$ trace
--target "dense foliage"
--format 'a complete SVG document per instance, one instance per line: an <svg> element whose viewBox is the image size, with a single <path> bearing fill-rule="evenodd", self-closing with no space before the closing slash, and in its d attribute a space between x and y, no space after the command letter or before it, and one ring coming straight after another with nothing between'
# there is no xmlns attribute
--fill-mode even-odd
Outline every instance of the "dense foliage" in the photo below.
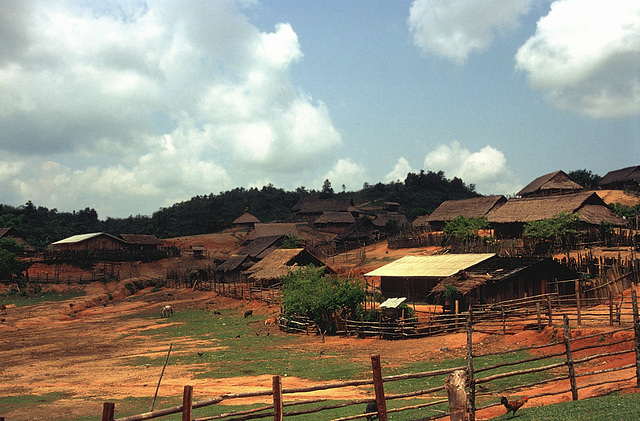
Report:
<svg viewBox="0 0 640 421"><path fill-rule="evenodd" d="M404 182L379 183L372 186L366 183L361 191L348 193L344 192L334 193L329 180L325 181L320 191L308 190L302 186L293 191L286 191L270 185L259 188L238 188L221 193L198 196L159 210L151 216L138 215L125 218L109 218L100 221L96 210L88 208L70 213L33 205L31 201L22 206L0 205L0 227L14 227L26 241L37 247L43 247L55 241L77 234L96 232L107 232L111 234L151 234L163 238L218 232L231 227L233 222L246 208L262 222L291 222L291 208L300 199L307 196L319 194L325 197L351 197L356 204L367 203L377 205L386 202L398 202L402 211L410 221L423 211L431 212L444 201L478 196L473 185L468 186L459 178L447 179L442 172L421 172L417 174L409 173Z"/></svg>
<svg viewBox="0 0 640 421"><path fill-rule="evenodd" d="M446 223L443 230L445 235L450 239L457 241L463 241L472 240L478 238L480 230L489 228L489 224L486 217L472 218L468 218L461 216L459 216L454 219Z"/></svg>
<svg viewBox="0 0 640 421"><path fill-rule="evenodd" d="M540 243L546 243L551 246L558 245L565 251L574 241L579 232L577 228L580 221L577 215L562 212L550 218L526 223L524 227L524 237Z"/></svg>
<svg viewBox="0 0 640 421"><path fill-rule="evenodd" d="M587 189L596 189L602 177L597 174L592 173L590 170L584 169L571 171L567 174L572 180L579 184L583 187Z"/></svg>
<svg viewBox="0 0 640 421"><path fill-rule="evenodd" d="M282 279L282 305L286 315L292 315L305 316L313 320L320 329L332 333L336 330L335 317L348 318L355 318L361 314L366 294L366 286L362 280L342 278L332 275L323 275L323 268L317 268L309 266L290 273Z"/></svg>
<svg viewBox="0 0 640 421"><path fill-rule="evenodd" d="M17 256L22 253L22 247L12 240L6 239L0 239L0 281L7 280L12 280L20 277L23 272L27 267L26 263L18 259Z"/></svg>

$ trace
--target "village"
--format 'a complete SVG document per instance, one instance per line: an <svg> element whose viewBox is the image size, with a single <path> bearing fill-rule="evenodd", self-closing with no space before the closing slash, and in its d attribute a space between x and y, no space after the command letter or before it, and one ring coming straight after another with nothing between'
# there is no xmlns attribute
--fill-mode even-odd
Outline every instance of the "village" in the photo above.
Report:
<svg viewBox="0 0 640 421"><path fill-rule="evenodd" d="M500 195L445 201L436 209L409 222L397 203L388 202L374 210L345 198L305 197L292 208L289 222L260 221L247 208L233 223L233 228L221 233L161 239L149 234L82 233L52 242L45 250L36 250L21 237L18 228L0 228L0 237L10 239L23 246L28 264L21 287L62 291L85 285L89 293L52 309L16 307L7 294L1 299L5 309L0 330L16 338L38 325L42 317L63 327L83 320L88 327L93 316L114 326L117 316L116 307L127 304L157 318L162 304L170 304L175 315L165 318L172 321L188 309L243 312L257 330L256 334L304 336L307 348L330 347L325 343L360 340L370 355L383 352L383 360L421 354L410 343L432 344L425 357L463 357L470 365L473 357L496 351L508 337L518 338L516 348L544 345L535 341L555 335L564 323L566 339L570 322L578 350L586 349L589 336L599 338L612 331L612 346L636 337L635 348L615 350L625 356L603 368L614 385L598 387L594 384L581 386L590 398L620 390L638 395L638 374L628 376L639 365L637 305L635 297L640 279L638 221L621 218L608 207L612 202L635 207L640 201L640 166L610 171L595 189L585 189L561 170L538 177L511 198ZM287 314L281 303L282 277L310 266L323 269L325 274L360 280L366 287L365 309L378 311L375 321L336 316L331 322L331 337L313 320L301 314ZM473 365L466 366L465 418L455 418L453 411L419 419L486 419L504 413L494 401L482 412L483 379L473 377ZM560 215L576 216L578 233L567 244L525 237L526 224L551 219ZM1 340L11 363L2 370L3 376L24 383L24 362L18 357L22 346L8 345L9 338ZM452 222L462 219L485 222L472 238L456 241L444 234ZM578 398L578 387L573 373L570 387L550 399L552 387L543 391L526 406L539 406ZM415 419L387 412L382 384L373 370L377 419ZM114 406L104 405L103 420L152 418L121 417ZM124 389L112 395L104 387L91 393L104 401L127 395ZM270 419L283 419L273 388ZM0 394L12 395L23 389L6 384ZM559 351L573 367L575 357L569 348ZM233 390L250 399L256 387ZM370 402L360 392L350 391L357 403ZM316 419L363 419L360 409L357 415ZM2 413L6 420L23 419L15 412ZM184 400L178 411L192 419ZM171 391L180 396L179 380L175 378ZM612 374L617 367L625 374L619 378ZM153 354L160 355L162 347L154 344ZM1 294L14 287L7 282ZM56 366L55 359L49 359L49 369ZM508 392L516 395L527 386ZM582 376L595 376L583 368ZM261 324L272 316L273 324Z"/></svg>

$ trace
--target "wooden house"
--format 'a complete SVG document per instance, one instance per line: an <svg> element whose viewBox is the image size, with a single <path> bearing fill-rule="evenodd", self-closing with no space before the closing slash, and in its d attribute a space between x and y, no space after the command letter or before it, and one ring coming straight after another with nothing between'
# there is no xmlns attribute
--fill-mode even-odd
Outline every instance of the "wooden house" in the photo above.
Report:
<svg viewBox="0 0 640 421"><path fill-rule="evenodd" d="M411 225L405 215L396 213L389 213L385 214L376 214L372 221L374 225L378 227L382 230L387 230L391 229L395 231L403 230L409 228Z"/></svg>
<svg viewBox="0 0 640 421"><path fill-rule="evenodd" d="M239 217L233 221L234 228L249 229L253 229L256 223L260 223L259 219L253 215L246 209L243 214Z"/></svg>
<svg viewBox="0 0 640 421"><path fill-rule="evenodd" d="M576 215L581 221L583 230L597 229L603 221L618 227L626 226L627 222L612 212L595 192L580 192L580 193L552 196L511 199L499 208L493 210L487 214L487 219L494 231L494 236L505 238L517 238L522 237L525 223L551 218L562 212Z"/></svg>
<svg viewBox="0 0 640 421"><path fill-rule="evenodd" d="M608 172L599 182L599 186L601 189L622 190L640 191L640 166L634 166Z"/></svg>
<svg viewBox="0 0 640 421"><path fill-rule="evenodd" d="M232 256L216 267L215 272L215 277L217 282L231 283L238 282L247 282L247 270L257 261L250 256L242 254L239 255Z"/></svg>
<svg viewBox="0 0 640 421"><path fill-rule="evenodd" d="M278 282L278 280L286 275L291 271L310 265L325 268L325 273L333 273L335 272L314 255L302 248L295 249L279 249L274 251L263 259L252 266L248 271L249 275L248 280L266 286L271 285Z"/></svg>
<svg viewBox="0 0 640 421"><path fill-rule="evenodd" d="M300 234L295 224L293 223L256 223L253 230L250 232L249 237L252 239L263 237L270 237L280 235L285 235L291 237L300 237Z"/></svg>
<svg viewBox="0 0 640 421"><path fill-rule="evenodd" d="M256 261L261 260L273 251L280 248L284 241L285 237L284 235L277 235L273 236L269 236L259 237L253 240L246 246L239 251L237 255L245 255L250 257Z"/></svg>
<svg viewBox="0 0 640 421"><path fill-rule="evenodd" d="M294 216L295 220L311 222L315 220L326 212L352 212L355 208L353 200L348 197L334 197L324 198L320 196L314 196L310 197L305 197L299 200L291 209Z"/></svg>
<svg viewBox="0 0 640 421"><path fill-rule="evenodd" d="M537 197L554 195L569 194L578 192L584 190L584 188L570 178L567 174L560 170L541 176L537 178L522 189L516 195L523 198L528 197Z"/></svg>
<svg viewBox="0 0 640 421"><path fill-rule="evenodd" d="M365 278L379 277L381 294L385 297L404 297L415 300L424 301L433 288L443 279L488 259L496 254L490 253L488 254L459 254L424 256L406 256L379 268L364 274Z"/></svg>
<svg viewBox="0 0 640 421"><path fill-rule="evenodd" d="M162 243L155 235L137 234L120 234L120 236L128 245L131 250L135 251L150 252L157 252Z"/></svg>
<svg viewBox="0 0 640 421"><path fill-rule="evenodd" d="M478 218L486 216L491 211L499 208L507 202L506 196L501 195L495 195L491 196L485 196L466 199L454 200L445 201L427 217L430 228L434 231L442 231L447 223L452 221L460 216L467 218Z"/></svg>
<svg viewBox="0 0 640 421"><path fill-rule="evenodd" d="M355 222L346 228L332 240L337 245L348 245L353 244L364 245L379 241L381 236L380 227L376 226L371 219L366 218L355 219Z"/></svg>
<svg viewBox="0 0 640 421"><path fill-rule="evenodd" d="M61 251L78 251L93 250L110 251L127 249L128 245L124 240L104 232L100 232L98 233L92 233L76 235L54 242L51 245Z"/></svg>
<svg viewBox="0 0 640 421"><path fill-rule="evenodd" d="M22 246L25 252L35 252L35 247L33 246L20 235L16 229L9 227L7 228L0 228L0 239L7 239L12 240L19 245Z"/></svg>
<svg viewBox="0 0 640 421"><path fill-rule="evenodd" d="M316 230L331 233L338 234L355 222L355 218L351 212L323 212L322 215L313 221L313 226Z"/></svg>
<svg viewBox="0 0 640 421"><path fill-rule="evenodd" d="M412 222L411 224L413 228L426 228L429 224L429 216L430 216L426 211L422 211Z"/></svg>
<svg viewBox="0 0 640 421"><path fill-rule="evenodd" d="M459 300L462 308L466 308L470 305L481 305L557 292L560 295L571 295L575 293L575 283L566 281L580 280L581 274L549 258L506 258L495 256L443 279L432 289L431 293L434 302L444 303L447 289L451 288L455 291L453 299Z"/></svg>

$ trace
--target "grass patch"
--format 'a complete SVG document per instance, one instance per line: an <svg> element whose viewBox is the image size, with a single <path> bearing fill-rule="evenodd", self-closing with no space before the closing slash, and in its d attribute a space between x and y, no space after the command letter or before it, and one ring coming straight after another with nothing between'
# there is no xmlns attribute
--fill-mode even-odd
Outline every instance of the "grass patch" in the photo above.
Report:
<svg viewBox="0 0 640 421"><path fill-rule="evenodd" d="M517 412L517 421L539 420L587 421L592 420L605 421L636 420L640 419L640 393L623 395L615 394L606 396L590 398L577 401L571 401L540 407L524 407ZM493 418L493 420L506 419L512 418L510 414L508 417L502 416Z"/></svg>
<svg viewBox="0 0 640 421"><path fill-rule="evenodd" d="M22 395L16 396L0 397L0 408L5 412L14 411L23 409L27 411L35 405L50 404L61 399L67 399L69 396L63 393L53 392L42 395Z"/></svg>
<svg viewBox="0 0 640 421"><path fill-rule="evenodd" d="M63 301L85 295L85 293L80 291L76 292L70 292L60 293L52 291L46 291L30 296L21 296L17 294L0 294L0 304L6 304L4 305L14 304L18 307L24 306L35 305L45 302L54 302Z"/></svg>

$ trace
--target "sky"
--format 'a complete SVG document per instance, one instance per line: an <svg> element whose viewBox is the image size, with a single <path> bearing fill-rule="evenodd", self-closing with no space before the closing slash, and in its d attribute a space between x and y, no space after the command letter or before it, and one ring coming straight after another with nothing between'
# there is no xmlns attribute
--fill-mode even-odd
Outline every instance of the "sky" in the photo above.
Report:
<svg viewBox="0 0 640 421"><path fill-rule="evenodd" d="M315 0L230 1L4 0L0 8L0 204L19 206L28 202L65 212L93 207L101 218L146 215L198 195L269 185L293 191L298 187L320 190L327 178L335 191L359 191L365 183L403 181L409 172L443 171L447 178L459 177L479 193L513 195L534 179L549 172L586 169L598 175L640 163L640 3L636 0L373 0L369 1Z"/></svg>

